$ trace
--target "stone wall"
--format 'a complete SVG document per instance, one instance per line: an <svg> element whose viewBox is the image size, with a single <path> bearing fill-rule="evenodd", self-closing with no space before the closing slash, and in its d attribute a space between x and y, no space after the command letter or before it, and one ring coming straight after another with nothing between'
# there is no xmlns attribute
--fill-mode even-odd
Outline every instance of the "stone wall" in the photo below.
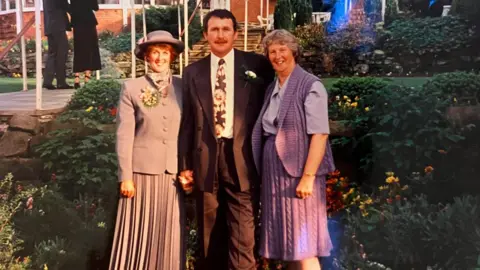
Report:
<svg viewBox="0 0 480 270"><path fill-rule="evenodd" d="M42 142L47 138L46 134L51 130L55 129L54 124L55 115L49 115L33 116L21 114L16 114L12 116L6 116L0 117L0 179L11 171L17 180L36 181L40 180L43 170L43 165L41 161L34 157L33 150L34 146Z"/></svg>

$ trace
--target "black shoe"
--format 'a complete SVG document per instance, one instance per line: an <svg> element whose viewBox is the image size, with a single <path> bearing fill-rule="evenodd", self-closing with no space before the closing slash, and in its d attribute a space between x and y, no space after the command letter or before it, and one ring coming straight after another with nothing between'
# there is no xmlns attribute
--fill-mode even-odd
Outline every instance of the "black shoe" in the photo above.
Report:
<svg viewBox="0 0 480 270"><path fill-rule="evenodd" d="M53 90L57 89L54 85L50 84L43 84L42 87L48 89L49 90Z"/></svg>
<svg viewBox="0 0 480 270"><path fill-rule="evenodd" d="M74 83L74 89L77 89L81 87L80 83L76 83L78 82Z"/></svg>
<svg viewBox="0 0 480 270"><path fill-rule="evenodd" d="M60 84L62 85L57 85L57 89L72 89L74 88L70 85L66 84Z"/></svg>

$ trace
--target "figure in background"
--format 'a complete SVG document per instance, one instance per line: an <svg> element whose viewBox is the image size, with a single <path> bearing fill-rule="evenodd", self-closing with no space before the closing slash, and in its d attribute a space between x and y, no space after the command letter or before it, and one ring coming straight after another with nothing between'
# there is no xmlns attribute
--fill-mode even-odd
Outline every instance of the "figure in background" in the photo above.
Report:
<svg viewBox="0 0 480 270"><path fill-rule="evenodd" d="M66 64L68 53L68 41L66 31L71 31L70 23L67 14L69 8L69 4L67 0L43 0L44 18L44 33L47 37L48 41L48 59L47 59L43 77L44 76L43 87L49 90L60 89L68 89L72 88L66 81ZM54 77L56 80L56 88L53 84Z"/></svg>
<svg viewBox="0 0 480 270"><path fill-rule="evenodd" d="M75 89L80 88L80 72L84 72L84 82L86 83L90 80L92 71L101 69L101 62L99 48L97 31L96 26L98 23L96 19L94 11L98 11L99 7L96 0L70 0L70 8L71 22L73 30L74 51L73 70L75 73L75 81L74 85Z"/></svg>
<svg viewBox="0 0 480 270"><path fill-rule="evenodd" d="M182 88L181 79L172 75L170 67L175 57L183 51L184 45L181 41L174 39L171 34L165 31L155 31L148 34L146 38L139 40L135 55L149 64L149 74L136 79L126 81L123 85L117 115L117 138L116 145L119 167L120 190L122 197L119 201L109 270L141 270L145 269L182 270L185 266L185 222L183 193L177 180L177 167L178 163L177 152L178 137L182 108Z"/></svg>
<svg viewBox="0 0 480 270"><path fill-rule="evenodd" d="M287 30L275 30L264 37L263 47L277 75L276 79L267 89L265 101L252 133L252 144L255 164L262 176L261 203L261 228L260 255L266 258L287 261L289 270L320 270L319 257L329 257L332 245L327 226L326 188L325 176L335 170L332 154L328 140L329 129L327 92L319 78L307 72L297 64L300 46L295 37Z"/></svg>

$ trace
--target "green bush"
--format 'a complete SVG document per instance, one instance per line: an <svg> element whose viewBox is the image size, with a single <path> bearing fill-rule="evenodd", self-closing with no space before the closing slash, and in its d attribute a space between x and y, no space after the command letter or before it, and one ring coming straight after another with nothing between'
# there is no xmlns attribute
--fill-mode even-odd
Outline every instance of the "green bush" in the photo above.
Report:
<svg viewBox="0 0 480 270"><path fill-rule="evenodd" d="M129 32L123 32L115 36L109 37L108 36L100 41L101 46L105 47L106 49L115 54L125 52L130 52L131 50L131 33ZM143 33L138 33L137 31L136 36L136 41L135 42L140 39L143 35Z"/></svg>
<svg viewBox="0 0 480 270"><path fill-rule="evenodd" d="M88 124L88 121L103 124L109 124L113 123L116 116L116 112L121 90L121 84L116 80L92 80L83 87L77 90L70 101L67 105L67 110L59 118L60 121L66 121L78 119L84 122L84 124Z"/></svg>
<svg viewBox="0 0 480 270"><path fill-rule="evenodd" d="M346 218L346 234L344 248L338 261L343 265L343 269L356 269L365 265L368 261L372 261L387 265L393 269L424 269L428 266L438 269L473 269L478 266L477 260L480 249L480 219L480 197L465 196L456 198L452 203L444 204L431 204L425 196L416 196L410 199L392 199L388 202L378 201L376 196L373 196L373 204L363 204L364 210L360 211L352 209Z"/></svg>
<svg viewBox="0 0 480 270"><path fill-rule="evenodd" d="M367 110L370 110L366 107L372 106L371 102L365 99L366 96L371 96L372 93L383 89L390 83L382 78L364 77L353 77L341 79L334 83L332 87L328 90L330 102L329 107L329 118L336 120L347 120L354 121Z"/></svg>
<svg viewBox="0 0 480 270"><path fill-rule="evenodd" d="M382 39L384 39L382 48L390 55L394 55L400 57L411 54L422 55L429 53L434 53L438 54L457 50L472 46L471 41L474 32L465 19L456 17L446 16L447 17L425 18L416 18L396 20L391 23L386 29L386 31Z"/></svg>
<svg viewBox="0 0 480 270"><path fill-rule="evenodd" d="M44 162L45 169L56 175L56 179L66 195L72 198L85 193L94 195L109 194L114 189L117 182L117 162L115 150L115 134L107 132L94 132L88 135L82 134L73 129L65 129L55 131L51 134L52 138L35 147L35 151Z"/></svg>
<svg viewBox="0 0 480 270"><path fill-rule="evenodd" d="M276 29L280 29L293 30L295 26L294 21L294 17L295 9L293 1L289 0L278 0L276 6L275 5L274 16L274 28Z"/></svg>
<svg viewBox="0 0 480 270"><path fill-rule="evenodd" d="M444 105L453 105L457 106L462 105L477 105L480 99L480 76L474 73L462 72L453 72L449 73L442 73L433 77L422 86L422 90L430 97L435 97L448 102Z"/></svg>
<svg viewBox="0 0 480 270"><path fill-rule="evenodd" d="M178 38L179 34L178 29L178 8L175 6L170 6L166 7L149 7L146 11L145 17L146 19L146 25L147 33L157 30L164 30L170 32L174 37ZM202 38L202 27L200 22L200 18L197 13L192 20L189 26L189 43L190 47L197 42ZM142 15L138 14L136 18L137 33L143 33L143 28ZM188 14L191 15L196 6L196 1L191 1L189 5L189 10ZM181 22L182 26L184 21L183 14L183 5L180 9Z"/></svg>
<svg viewBox="0 0 480 270"><path fill-rule="evenodd" d="M312 3L311 1L303 0L296 0L294 1L295 13L296 13L295 20L295 26L301 26L310 24L312 20Z"/></svg>
<svg viewBox="0 0 480 270"><path fill-rule="evenodd" d="M293 32L293 34L297 39L303 51L307 50L320 49L324 48L326 44L325 45L326 32L325 28L323 24L309 24L307 25L297 26Z"/></svg>
<svg viewBox="0 0 480 270"><path fill-rule="evenodd" d="M478 25L480 22L479 16L480 12L480 2L476 0L453 0L450 12L453 15L457 15L465 18L470 20Z"/></svg>

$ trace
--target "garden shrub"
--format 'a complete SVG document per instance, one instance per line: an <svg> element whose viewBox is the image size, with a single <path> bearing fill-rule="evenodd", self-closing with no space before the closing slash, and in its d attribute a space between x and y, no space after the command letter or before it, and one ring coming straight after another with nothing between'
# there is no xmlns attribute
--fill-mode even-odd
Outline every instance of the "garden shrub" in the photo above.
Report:
<svg viewBox="0 0 480 270"><path fill-rule="evenodd" d="M52 138L37 146L35 150L44 162L45 169L51 173L55 174L56 180L62 188L63 193L71 198L85 193L95 195L101 195L110 194L115 188L117 181L117 160L115 150L115 134L107 132L97 132L87 135L77 133L75 129L64 129L55 131L51 134Z"/></svg>
<svg viewBox="0 0 480 270"><path fill-rule="evenodd" d="M467 196L457 197L451 203L443 204L431 204L426 196L420 195L413 196L404 193L412 188L400 185L399 179L390 172L385 184L381 186L372 196L363 195L356 207L352 207L346 216L346 236L344 240L344 247L337 262L343 265L342 269L356 269L370 262L376 262L387 265L393 269L424 269L428 266L438 269L472 269L477 266L478 255L480 250L480 235L470 233L480 230L479 210L480 197ZM430 176L428 171L421 178ZM396 187L397 191L392 192Z"/></svg>
<svg viewBox="0 0 480 270"><path fill-rule="evenodd" d="M451 51L469 46L469 41L471 40L472 30L464 19L448 16L447 17L429 18L414 18L406 20L396 20L386 28L385 39L383 46L384 50L392 55L397 55L401 57L404 54L416 54L421 55L427 53L439 53L447 51Z"/></svg>
<svg viewBox="0 0 480 270"><path fill-rule="evenodd" d="M295 7L293 6L293 2L290 0L278 0L275 7L274 14L274 28L277 29L281 29L292 30L295 28L294 19Z"/></svg>
<svg viewBox="0 0 480 270"><path fill-rule="evenodd" d="M296 12L295 21L295 26L301 26L306 25L311 23L312 19L312 2L308 0L294 0L295 14Z"/></svg>
<svg viewBox="0 0 480 270"><path fill-rule="evenodd" d="M475 28L469 25L468 21L462 18L450 16L444 17L410 18L396 20L386 27L385 31L379 37L377 46L383 50L386 54L395 58L401 65L406 72L412 72L416 74L445 72L453 70L469 70L478 67L478 63L471 60L479 55L475 43L475 38L476 32Z"/></svg>
<svg viewBox="0 0 480 270"><path fill-rule="evenodd" d="M323 24L309 24L307 25L297 26L293 32L293 34L297 39L303 52L305 51L324 48L325 44L326 32Z"/></svg>
<svg viewBox="0 0 480 270"><path fill-rule="evenodd" d="M465 18L468 19L476 24L480 24L479 13L480 15L480 2L476 0L453 0L450 12L450 14L460 16Z"/></svg>
<svg viewBox="0 0 480 270"><path fill-rule="evenodd" d="M119 34L111 37L107 36L106 34L104 39L100 40L100 45L115 54L125 52L130 52L131 50L131 33L129 32L123 32ZM143 36L142 32L138 33L137 31L136 36L136 40L138 40Z"/></svg>
<svg viewBox="0 0 480 270"><path fill-rule="evenodd" d="M429 96L448 101L447 105L461 106L462 105L477 105L480 98L480 76L474 73L462 72L451 72L449 73L443 73L434 76L422 86L422 90Z"/></svg>
<svg viewBox="0 0 480 270"><path fill-rule="evenodd" d="M116 116L116 108L118 104L121 90L121 84L116 80L92 80L83 87L77 90L70 101L67 105L67 111L59 117L59 121L65 121L75 119L95 121L102 124L106 124L113 123Z"/></svg>
<svg viewBox="0 0 480 270"><path fill-rule="evenodd" d="M157 30L164 30L170 32L177 39L179 35L178 28L178 10L177 6L157 7L152 6L146 9L146 15L145 13L147 33ZM191 46L201 39L203 30L200 22L200 18L197 13L192 20L189 26L189 45ZM139 13L136 17L137 32L143 34L143 22L142 15ZM196 1L189 2L188 12L189 16L192 14L196 6ZM183 26L183 5L180 8L181 20Z"/></svg>

